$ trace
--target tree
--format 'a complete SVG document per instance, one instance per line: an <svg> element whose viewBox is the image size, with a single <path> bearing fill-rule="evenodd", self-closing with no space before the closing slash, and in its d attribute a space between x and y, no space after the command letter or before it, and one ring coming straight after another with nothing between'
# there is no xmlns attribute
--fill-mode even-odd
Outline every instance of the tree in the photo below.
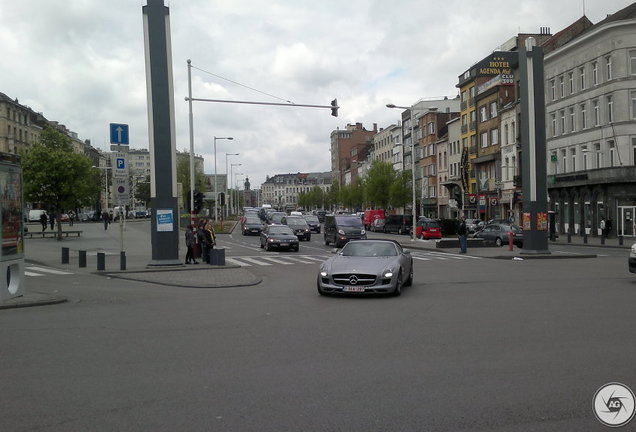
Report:
<svg viewBox="0 0 636 432"><path fill-rule="evenodd" d="M35 144L22 155L22 164L24 183L24 192L26 200L35 203L42 203L52 212L57 213L58 239L61 239L60 212L75 209L80 206L92 204L95 196L99 194L99 172L93 169L91 160L86 156L73 152L71 141L70 137L51 127L47 127L42 131L39 141Z"/></svg>
<svg viewBox="0 0 636 432"><path fill-rule="evenodd" d="M181 195L186 203L186 197L190 190L190 165L189 156L187 157L179 157L177 160L177 182L181 183L182 188L181 191ZM207 182L204 174L195 170L195 190L202 191L206 191L207 189L206 184Z"/></svg>
<svg viewBox="0 0 636 432"><path fill-rule="evenodd" d="M397 177L395 171L390 163L377 160L372 163L367 175L366 188L366 197L371 206L378 208L385 209L389 206L390 200L390 194L389 192Z"/></svg>
<svg viewBox="0 0 636 432"><path fill-rule="evenodd" d="M389 190L390 202L394 207L402 207L406 208L406 205L412 201L411 181L411 170L407 170L401 172L391 186Z"/></svg>
<svg viewBox="0 0 636 432"><path fill-rule="evenodd" d="M136 200L144 202L144 206L147 208L150 202L150 177L148 174L143 182L136 182L135 195Z"/></svg>

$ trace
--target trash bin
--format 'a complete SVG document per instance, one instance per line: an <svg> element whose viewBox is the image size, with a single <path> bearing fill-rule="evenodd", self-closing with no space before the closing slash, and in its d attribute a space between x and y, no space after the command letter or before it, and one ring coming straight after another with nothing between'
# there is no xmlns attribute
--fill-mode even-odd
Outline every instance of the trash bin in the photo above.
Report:
<svg viewBox="0 0 636 432"><path fill-rule="evenodd" d="M225 264L225 249L223 248L213 248L209 250L210 256L210 265L215 265L224 266Z"/></svg>

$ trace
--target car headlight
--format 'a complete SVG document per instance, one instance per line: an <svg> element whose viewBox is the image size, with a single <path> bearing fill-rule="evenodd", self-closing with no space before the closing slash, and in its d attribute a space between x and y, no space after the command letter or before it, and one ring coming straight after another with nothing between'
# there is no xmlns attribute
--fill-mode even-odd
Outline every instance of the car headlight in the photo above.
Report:
<svg viewBox="0 0 636 432"><path fill-rule="evenodd" d="M636 255L636 243L634 243L631 247L631 253L632 255Z"/></svg>
<svg viewBox="0 0 636 432"><path fill-rule="evenodd" d="M327 277L328 275L328 274L325 270L321 270L320 273L321 277Z"/></svg>
<svg viewBox="0 0 636 432"><path fill-rule="evenodd" d="M393 269L391 268L387 268L389 269L384 270L383 275L384 278L391 278L393 275Z"/></svg>
<svg viewBox="0 0 636 432"><path fill-rule="evenodd" d="M365 233L366 233L364 229L361 230L361 235L365 235Z"/></svg>

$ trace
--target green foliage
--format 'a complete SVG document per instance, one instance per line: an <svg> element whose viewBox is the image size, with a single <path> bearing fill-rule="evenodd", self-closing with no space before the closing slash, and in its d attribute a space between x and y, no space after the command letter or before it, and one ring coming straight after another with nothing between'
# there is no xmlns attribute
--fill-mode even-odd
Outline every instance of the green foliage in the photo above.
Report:
<svg viewBox="0 0 636 432"><path fill-rule="evenodd" d="M40 141L25 152L22 157L22 165L24 181L24 191L26 200L31 202L43 203L51 209L58 212L71 210L81 206L93 204L100 191L99 178L99 172L91 168L92 164L90 159L84 155L73 152L70 138L55 129L48 127L41 134Z"/></svg>
<svg viewBox="0 0 636 432"><path fill-rule="evenodd" d="M189 194L190 188L190 166L189 157L179 157L177 160L177 182L182 184L182 196L185 197ZM195 190L203 192L207 190L206 182L207 184L206 178L204 174L195 170Z"/></svg>
<svg viewBox="0 0 636 432"><path fill-rule="evenodd" d="M366 194L367 200L370 206L383 209L388 208L390 201L390 197L388 192L396 179L396 174L391 164L387 162L376 160L372 164L368 172L366 184Z"/></svg>
<svg viewBox="0 0 636 432"><path fill-rule="evenodd" d="M135 196L136 200L144 202L146 209L149 205L150 201L150 176L148 175L143 182L137 182L135 190Z"/></svg>
<svg viewBox="0 0 636 432"><path fill-rule="evenodd" d="M390 202L393 207L406 207L406 205L412 201L411 178L411 170L406 171L402 171L391 185L389 191Z"/></svg>

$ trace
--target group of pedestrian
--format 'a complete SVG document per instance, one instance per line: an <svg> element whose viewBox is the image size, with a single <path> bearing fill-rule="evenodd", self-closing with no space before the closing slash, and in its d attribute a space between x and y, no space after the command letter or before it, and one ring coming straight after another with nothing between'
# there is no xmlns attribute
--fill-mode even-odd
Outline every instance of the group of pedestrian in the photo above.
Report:
<svg viewBox="0 0 636 432"><path fill-rule="evenodd" d="M56 214L52 211L48 216L44 211L40 216L40 222L42 226L42 232L43 232L47 229L47 225L50 225L50 230L54 230L56 218Z"/></svg>
<svg viewBox="0 0 636 432"><path fill-rule="evenodd" d="M212 220L200 219L196 228L191 224L187 226L185 234L185 241L187 249L185 263L188 264L192 263L197 264L196 258L194 250L197 245L201 253L202 260L206 263L210 265L210 252L214 247L216 243L216 238L213 221Z"/></svg>

